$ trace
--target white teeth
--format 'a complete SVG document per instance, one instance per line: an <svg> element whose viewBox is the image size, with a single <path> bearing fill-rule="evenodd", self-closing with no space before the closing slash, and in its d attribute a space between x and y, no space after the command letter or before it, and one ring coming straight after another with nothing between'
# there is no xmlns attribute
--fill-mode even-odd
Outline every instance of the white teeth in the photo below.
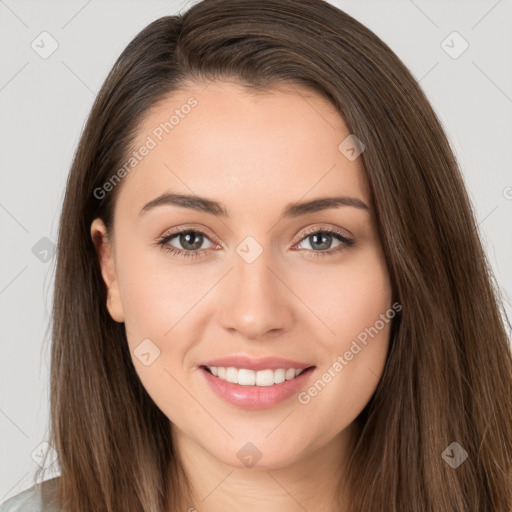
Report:
<svg viewBox="0 0 512 512"><path fill-rule="evenodd" d="M281 383L285 381L285 377L286 371L285 369L278 369L274 371L274 382L277 384Z"/></svg>
<svg viewBox="0 0 512 512"><path fill-rule="evenodd" d="M259 386L272 386L274 383L274 371L270 369L266 370L261 370L256 372L256 385Z"/></svg>
<svg viewBox="0 0 512 512"><path fill-rule="evenodd" d="M232 367L228 367L226 370L226 381L233 383L238 383L238 371L236 368Z"/></svg>
<svg viewBox="0 0 512 512"><path fill-rule="evenodd" d="M255 385L256 383L256 375L254 371L246 369L242 369L238 370L238 376L237 383L241 385Z"/></svg>
<svg viewBox="0 0 512 512"><path fill-rule="evenodd" d="M274 370L270 369L256 371L248 369L239 369L232 367L220 367L208 366L208 368L213 375L228 382L246 386L251 386L255 385L264 387L282 383L286 380L291 380L302 373L305 369L278 369Z"/></svg>

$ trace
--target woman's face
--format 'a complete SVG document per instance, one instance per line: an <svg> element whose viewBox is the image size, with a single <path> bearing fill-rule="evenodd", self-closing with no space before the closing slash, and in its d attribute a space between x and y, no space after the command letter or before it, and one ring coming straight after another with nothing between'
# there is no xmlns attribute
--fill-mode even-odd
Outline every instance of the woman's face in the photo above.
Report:
<svg viewBox="0 0 512 512"><path fill-rule="evenodd" d="M234 83L214 82L209 85L190 85L155 107L143 120L125 171L115 209L113 238L109 247L102 239L104 225L97 218L90 229L101 256L102 273L113 301L107 305L114 320L125 323L130 352L141 382L156 404L172 422L173 433L203 452L233 466L283 467L325 448L342 445L349 427L373 395L385 364L390 329L391 287L373 214L362 162L349 138L349 132L338 112L323 97L303 89L249 93ZM181 200L171 194L191 196ZM292 369L304 369L297 377ZM351 200L334 202L341 196Z"/></svg>

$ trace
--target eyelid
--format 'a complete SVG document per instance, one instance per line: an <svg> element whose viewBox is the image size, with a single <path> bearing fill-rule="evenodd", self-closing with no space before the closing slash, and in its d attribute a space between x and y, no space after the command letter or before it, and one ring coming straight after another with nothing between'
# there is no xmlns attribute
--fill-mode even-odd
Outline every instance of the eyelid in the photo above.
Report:
<svg viewBox="0 0 512 512"><path fill-rule="evenodd" d="M207 236L207 238L218 246L223 247L221 243L216 238L206 226L199 224L191 224L186 226L168 230L156 239L161 240L169 237L172 235L177 235L183 232L196 231ZM353 235L347 230L343 232L342 228L325 225L318 225L305 229L305 231L301 231L299 236L293 244L295 246L310 234L322 231L337 234L349 239L354 239Z"/></svg>
<svg viewBox="0 0 512 512"><path fill-rule="evenodd" d="M209 229L202 225L188 225L167 231L155 241L156 245L180 257L189 257L196 258L202 256L206 256L209 250L218 250L223 245L215 241L216 237L209 235ZM319 251L307 250L311 257L328 257L336 254L357 244L356 240L349 231L350 235L344 234L341 228L323 225L317 225L309 228L301 232L300 238L293 244L292 249L295 250L297 245L307 239L309 234L320 233L326 233L338 239L340 243L339 248L330 249L326 251ZM217 246L216 248L198 249L191 251L177 248L169 244L169 241L182 233L193 232L201 235Z"/></svg>
<svg viewBox="0 0 512 512"><path fill-rule="evenodd" d="M185 232L197 232L204 235L213 243L221 247L222 245L211 232L206 226L199 224L192 224L184 226L174 229L170 229L166 231L160 236L156 240L161 240L169 237L178 235Z"/></svg>
<svg viewBox="0 0 512 512"><path fill-rule="evenodd" d="M341 228L325 225L318 225L308 228L300 233L300 237L294 245L302 240L309 235L313 233L320 232L326 232L340 235L348 239L354 239L353 235L348 230L344 230Z"/></svg>

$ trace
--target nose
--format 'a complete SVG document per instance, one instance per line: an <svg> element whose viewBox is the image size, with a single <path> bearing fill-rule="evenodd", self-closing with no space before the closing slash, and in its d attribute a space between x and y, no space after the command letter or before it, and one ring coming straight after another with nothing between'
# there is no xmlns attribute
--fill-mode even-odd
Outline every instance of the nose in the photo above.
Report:
<svg viewBox="0 0 512 512"><path fill-rule="evenodd" d="M221 309L219 316L222 327L233 335L237 335L242 338L254 341L267 339L291 329L297 313L296 309L300 303L291 290L287 281L288 273L269 257L270 250L264 250L255 260L249 263L237 254L233 258L234 267L229 273L222 291Z"/></svg>

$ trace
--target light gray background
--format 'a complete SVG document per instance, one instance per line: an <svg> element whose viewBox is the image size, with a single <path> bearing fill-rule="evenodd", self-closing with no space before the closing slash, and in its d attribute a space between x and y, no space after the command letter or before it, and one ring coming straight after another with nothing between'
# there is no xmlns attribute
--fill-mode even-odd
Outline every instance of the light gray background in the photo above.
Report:
<svg viewBox="0 0 512 512"><path fill-rule="evenodd" d="M45 438L48 407L48 352L44 343L51 307L55 258L43 263L31 250L44 236L55 244L65 183L80 133L95 96L118 55L135 35L154 19L183 10L191 2L163 1L106 1L92 0L42 1L0 0L0 110L0 160L1 164L0 219L2 233L0 279L1 328L0 463L0 502L30 486L37 463L31 456ZM484 243L506 301L508 315L512 312L510 301L512 286L512 240L510 226L512 215L512 30L512 0L439 1L427 0L331 1L378 34L401 58L420 82L443 123L461 166L475 209ZM458 59L451 58L440 45L453 30L459 32L470 46ZM60 46L49 58L43 60L30 45L44 31L48 31ZM446 42L457 50L459 41Z"/></svg>

